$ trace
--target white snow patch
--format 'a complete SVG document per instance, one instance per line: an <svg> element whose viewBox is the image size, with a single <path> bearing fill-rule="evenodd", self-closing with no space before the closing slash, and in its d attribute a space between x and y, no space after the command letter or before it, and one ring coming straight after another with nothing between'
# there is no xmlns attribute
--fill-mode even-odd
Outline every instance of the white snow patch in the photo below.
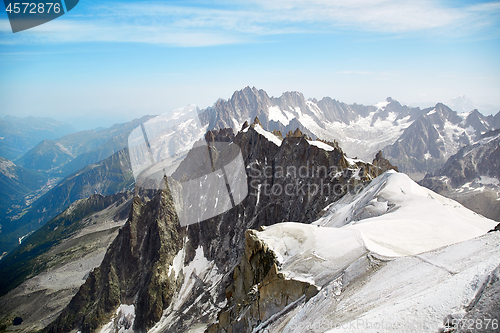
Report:
<svg viewBox="0 0 500 333"><path fill-rule="evenodd" d="M387 101L383 101L375 104L374 106L377 107L377 110L380 110L385 108L390 102L386 100Z"/></svg>
<svg viewBox="0 0 500 333"><path fill-rule="evenodd" d="M256 206L258 205L260 200L261 188L262 184L260 182L257 186L257 195Z"/></svg>
<svg viewBox="0 0 500 333"><path fill-rule="evenodd" d="M117 309L114 317L105 325L101 328L100 333L133 333L134 331L132 328L136 317L135 313L135 309L134 305L127 305L121 304Z"/></svg>
<svg viewBox="0 0 500 333"><path fill-rule="evenodd" d="M269 120L270 120L282 123L286 127L294 117L295 118L290 112L285 112L280 109L279 106L272 106L268 108Z"/></svg>
<svg viewBox="0 0 500 333"><path fill-rule="evenodd" d="M258 124L256 124L255 123L254 128L256 131L258 133L264 136L264 137L278 146L281 146L282 140L280 140L277 136L272 133L265 130L264 130L262 126Z"/></svg>
<svg viewBox="0 0 500 333"><path fill-rule="evenodd" d="M333 151L334 149L334 147L330 146L330 145L320 141L307 140L307 141L309 144L317 147L327 151Z"/></svg>
<svg viewBox="0 0 500 333"><path fill-rule="evenodd" d="M485 185L500 185L500 181L497 179L492 177L484 176L480 176L480 180L479 178L478 182Z"/></svg>
<svg viewBox="0 0 500 333"><path fill-rule="evenodd" d="M344 157L349 164L354 167L358 167L356 165L356 163L362 162L360 163L366 163L363 160L359 159L347 158L349 157L344 156Z"/></svg>
<svg viewBox="0 0 500 333"><path fill-rule="evenodd" d="M176 255L173 260L173 261L172 265L169 266L169 270L168 274L169 276L172 274L172 270L174 272L174 276L176 279L179 273L182 269L184 260L185 254L184 248L182 248Z"/></svg>

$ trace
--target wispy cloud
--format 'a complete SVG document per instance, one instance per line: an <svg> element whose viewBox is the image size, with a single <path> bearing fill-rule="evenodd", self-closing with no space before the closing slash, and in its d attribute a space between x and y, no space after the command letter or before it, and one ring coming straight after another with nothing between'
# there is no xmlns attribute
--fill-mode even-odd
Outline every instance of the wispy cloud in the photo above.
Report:
<svg viewBox="0 0 500 333"><path fill-rule="evenodd" d="M379 73L367 71L356 71L346 70L344 71L337 72L340 74L351 75L366 75L377 74Z"/></svg>
<svg viewBox="0 0 500 333"><path fill-rule="evenodd" d="M485 29L499 34L500 1L457 7L450 6L448 2L425 0L404 1L400 0L353 0L349 1L329 0L254 0L247 2L236 2L229 5L225 2L220 2L216 5L172 5L168 2L100 2L93 4L91 13L88 9L86 15L68 15L62 18L19 34L9 34L10 26L6 20L0 20L0 44L27 43L55 43L101 41L106 42L127 42L161 44L176 46L201 46L246 43L260 40L261 36L272 35L316 32L327 33L342 30L371 31L384 34L433 33L456 35L476 34Z"/></svg>

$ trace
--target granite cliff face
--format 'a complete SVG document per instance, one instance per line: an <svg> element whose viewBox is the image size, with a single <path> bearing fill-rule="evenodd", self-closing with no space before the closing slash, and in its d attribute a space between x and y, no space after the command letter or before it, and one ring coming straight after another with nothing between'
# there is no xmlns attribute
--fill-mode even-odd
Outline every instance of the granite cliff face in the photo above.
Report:
<svg viewBox="0 0 500 333"><path fill-rule="evenodd" d="M336 144L310 140L298 130L280 140L281 133L273 134L262 129L260 122L257 118L252 125L244 127L235 137L231 130L210 131L206 136L207 141L214 140L232 142L240 148L246 167L249 194L241 204L220 215L197 224L180 227L170 193L178 191L177 185L158 192L150 199L139 195L135 197L128 221L110 247L100 267L95 269L70 303L56 320L46 328L46 332L61 332L76 329L86 332L94 331L101 327L112 330L117 329L116 310L121 306L134 305L134 316L133 329L141 331L183 331L196 325L207 325L215 320L216 313L226 305L226 289L234 280L233 270L245 255L245 231L284 221L311 222L323 213L323 209L349 192L356 192L385 169L357 160L349 160ZM273 266L272 258L268 257L268 266L263 266L255 279L263 278ZM275 308L271 304L262 316L271 316ZM268 283L278 284L283 283L277 274ZM182 178L184 170L180 168L174 177ZM223 151L212 156L223 156ZM185 158L195 158L189 155ZM304 290L310 290L304 285Z"/></svg>
<svg viewBox="0 0 500 333"><path fill-rule="evenodd" d="M217 322L207 329L207 333L224 332L249 332L254 328L263 329L267 320L279 315L283 315L283 311L290 310L298 300L306 301L318 293L319 288L309 282L286 278L278 269L279 262L275 254L266 243L257 237L254 230L247 230L245 234L245 252L239 265L235 267L233 274L233 282L226 290L227 305L219 312Z"/></svg>

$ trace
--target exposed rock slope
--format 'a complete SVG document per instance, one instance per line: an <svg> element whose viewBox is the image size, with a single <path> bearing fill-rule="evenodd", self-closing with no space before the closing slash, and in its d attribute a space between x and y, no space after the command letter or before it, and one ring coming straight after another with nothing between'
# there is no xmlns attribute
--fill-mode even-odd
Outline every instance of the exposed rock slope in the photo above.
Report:
<svg viewBox="0 0 500 333"><path fill-rule="evenodd" d="M59 214L71 204L77 200L86 198L96 193L104 195L108 195L133 189L133 177L130 168L127 149L118 152L100 162L90 165L67 177L58 184L52 188L28 207L25 207L25 211L23 215L12 219L4 226L3 231L0 235L1 246L0 250L5 251L10 251L19 245L18 239L37 229L49 220Z"/></svg>
<svg viewBox="0 0 500 333"><path fill-rule="evenodd" d="M10 289L15 288L0 298L0 326L6 326L8 331L29 332L42 329L57 317L82 285L91 270L100 265L107 248L118 233L118 229L125 223L133 196L131 192L104 197L98 194L76 202L64 212L49 222L25 240L25 242L6 258L0 262L0 283L2 295ZM23 324L19 327L11 327L14 317L23 318Z"/></svg>
<svg viewBox="0 0 500 333"><path fill-rule="evenodd" d="M429 173L420 183L420 184L436 192L444 195L458 201L467 207L487 217L500 221L500 130L496 130L483 135L480 140L473 144L463 148L456 154L452 156L440 170L433 175Z"/></svg>

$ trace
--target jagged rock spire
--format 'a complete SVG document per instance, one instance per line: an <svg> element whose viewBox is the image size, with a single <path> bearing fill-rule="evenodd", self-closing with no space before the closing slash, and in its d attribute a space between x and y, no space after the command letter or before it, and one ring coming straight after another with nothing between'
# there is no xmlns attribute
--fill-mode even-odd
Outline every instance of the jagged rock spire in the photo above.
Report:
<svg viewBox="0 0 500 333"><path fill-rule="evenodd" d="M243 130L248 127L249 127L248 121L245 121L241 128L241 130Z"/></svg>

